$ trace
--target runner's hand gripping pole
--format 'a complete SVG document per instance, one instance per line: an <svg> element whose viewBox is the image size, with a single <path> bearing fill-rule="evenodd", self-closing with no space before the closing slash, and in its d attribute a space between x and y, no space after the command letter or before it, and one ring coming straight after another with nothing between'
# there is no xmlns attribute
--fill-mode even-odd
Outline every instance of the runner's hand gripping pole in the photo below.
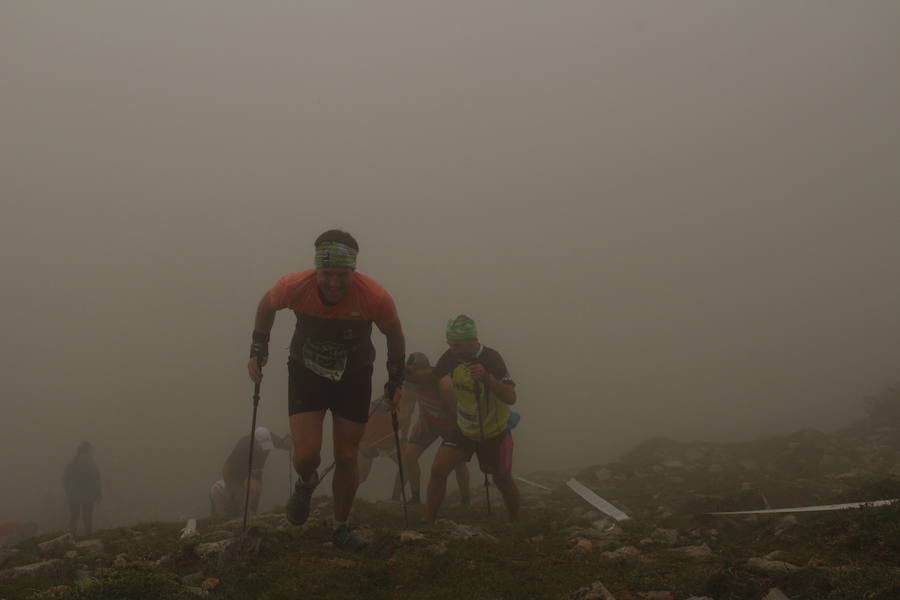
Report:
<svg viewBox="0 0 900 600"><path fill-rule="evenodd" d="M476 381L475 384L475 394L478 413L478 418L480 433L480 441L484 443L484 431L482 413L482 385ZM484 478L484 483L488 516L491 516L490 486L487 472L483 472Z"/></svg>

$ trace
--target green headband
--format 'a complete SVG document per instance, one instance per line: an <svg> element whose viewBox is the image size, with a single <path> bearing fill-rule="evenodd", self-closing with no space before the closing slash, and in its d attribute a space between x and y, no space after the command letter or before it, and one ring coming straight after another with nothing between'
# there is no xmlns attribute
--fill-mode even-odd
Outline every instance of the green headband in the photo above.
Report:
<svg viewBox="0 0 900 600"><path fill-rule="evenodd" d="M316 246L315 254L315 268L342 267L356 268L356 263L357 251L351 247L337 242L327 242Z"/></svg>
<svg viewBox="0 0 900 600"><path fill-rule="evenodd" d="M449 320L447 324L446 333L446 339L452 341L473 340L478 338L476 323L469 317L462 314Z"/></svg>

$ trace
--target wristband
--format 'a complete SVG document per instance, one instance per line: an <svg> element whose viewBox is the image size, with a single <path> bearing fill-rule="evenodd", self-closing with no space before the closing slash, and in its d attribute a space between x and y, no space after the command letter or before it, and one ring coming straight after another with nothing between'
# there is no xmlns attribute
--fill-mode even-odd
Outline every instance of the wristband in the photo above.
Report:
<svg viewBox="0 0 900 600"><path fill-rule="evenodd" d="M386 365L388 376L388 380L385 386L388 396L392 398L395 392L402 387L404 381L405 369L402 361L398 363L388 360Z"/></svg>
<svg viewBox="0 0 900 600"><path fill-rule="evenodd" d="M258 362L267 358L268 354L268 344L264 342L258 342L254 341L251 345L250 352L250 358L256 358Z"/></svg>
<svg viewBox="0 0 900 600"><path fill-rule="evenodd" d="M255 329L252 333L252 341L255 343L260 343L267 344L270 339L270 332L262 332Z"/></svg>

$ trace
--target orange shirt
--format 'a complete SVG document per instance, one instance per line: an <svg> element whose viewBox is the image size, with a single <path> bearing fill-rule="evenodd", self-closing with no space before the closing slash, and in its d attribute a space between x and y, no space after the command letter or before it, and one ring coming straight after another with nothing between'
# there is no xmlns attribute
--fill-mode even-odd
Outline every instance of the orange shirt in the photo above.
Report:
<svg viewBox="0 0 900 600"><path fill-rule="evenodd" d="M357 371L372 365L376 356L371 340L372 322L382 329L396 323L399 319L394 301L385 289L373 279L354 271L352 284L341 301L335 305L324 304L318 290L315 268L283 276L269 292L269 299L275 309L289 308L294 311L297 321L290 352L291 360L301 360L306 367L318 375L334 381L340 380L344 372Z"/></svg>

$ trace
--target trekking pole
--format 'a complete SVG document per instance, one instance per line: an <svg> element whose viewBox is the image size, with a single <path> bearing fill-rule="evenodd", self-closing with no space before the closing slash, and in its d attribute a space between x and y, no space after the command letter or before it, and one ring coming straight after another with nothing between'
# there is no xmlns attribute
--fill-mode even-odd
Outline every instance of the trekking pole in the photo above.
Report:
<svg viewBox="0 0 900 600"><path fill-rule="evenodd" d="M478 418L480 433L480 439L483 445L484 439L484 429L483 427L481 394L482 386L476 380L475 385L475 394L478 413ZM488 516L491 517L491 507L488 474L483 471Z"/></svg>
<svg viewBox="0 0 900 600"><path fill-rule="evenodd" d="M257 410L260 397L260 383L258 380L255 384L253 399L253 406L249 453L248 471L248 475L245 486L246 486L245 501L243 516L242 533L246 530L247 519L249 506L250 488L250 483L252 474L253 458L253 453L255 442L255 433L257 414Z"/></svg>
<svg viewBox="0 0 900 600"><path fill-rule="evenodd" d="M405 480L403 468L402 457L399 434L399 423L396 409L392 409L391 416L393 430L397 452L397 458L399 474L401 486L401 495L404 514L405 526L408 530L409 526L407 504L405 486Z"/></svg>

